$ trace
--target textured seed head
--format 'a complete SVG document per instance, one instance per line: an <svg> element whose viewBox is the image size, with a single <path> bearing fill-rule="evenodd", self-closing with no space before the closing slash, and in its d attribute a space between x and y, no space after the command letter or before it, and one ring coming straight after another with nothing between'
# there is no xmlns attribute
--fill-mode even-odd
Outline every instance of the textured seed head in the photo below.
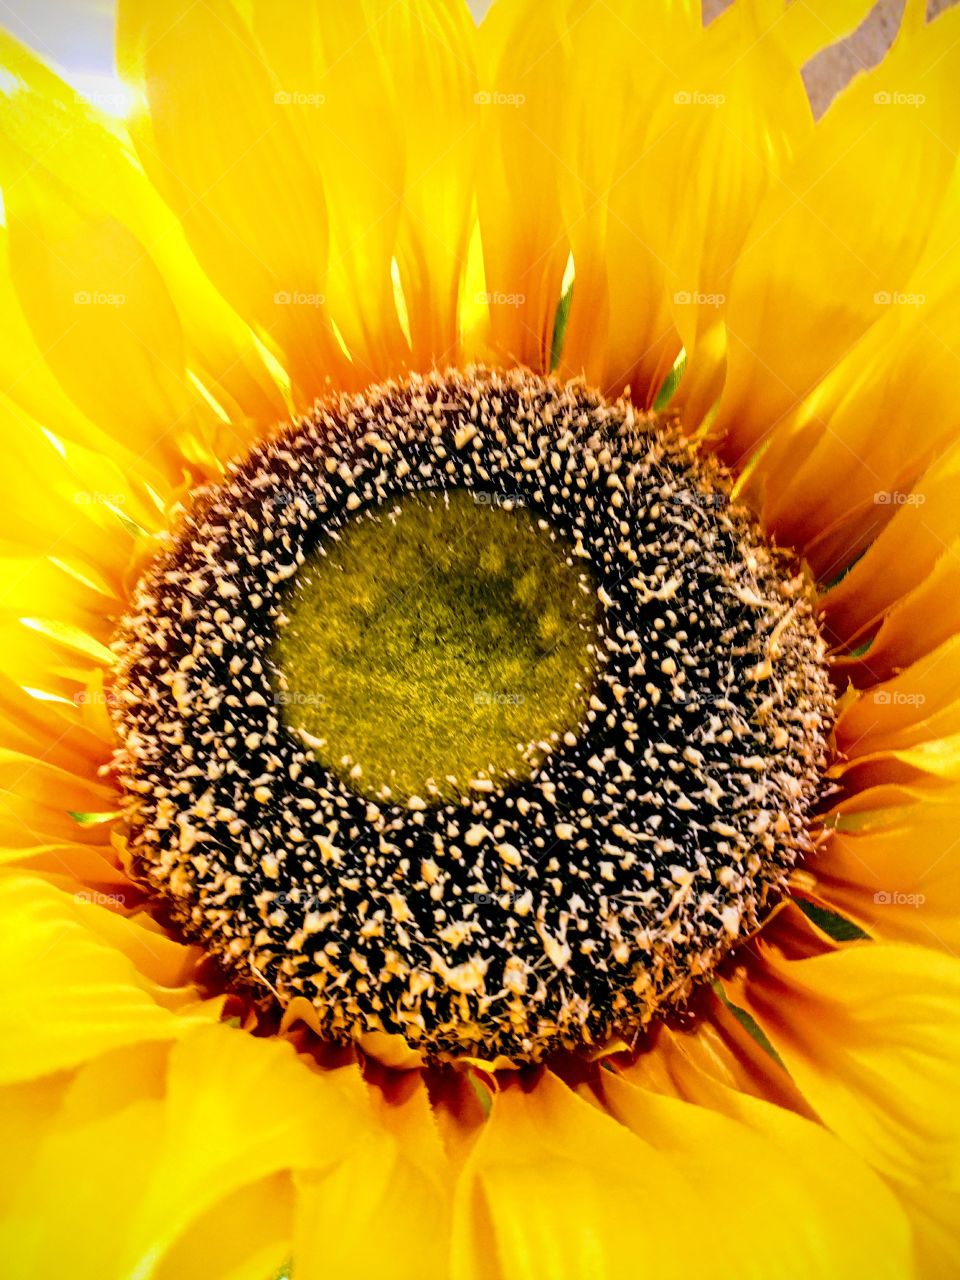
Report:
<svg viewBox="0 0 960 1280"><path fill-rule="evenodd" d="M240 985L280 1005L305 996L325 1037L346 1042L373 1030L401 1034L428 1057L502 1053L523 1061L634 1030L685 999L740 936L754 928L806 844L833 709L823 651L804 581L789 557L767 546L717 466L698 457L671 427L585 389L526 374L474 369L409 379L331 401L254 451L220 486L199 494L166 550L143 578L118 639L117 759L135 868L185 935L205 946ZM453 506L465 492L481 509L522 511L595 594L590 613L576 615L591 658L581 696L564 705L565 721L538 741L517 741L517 767L480 768L446 786L369 789L359 755L332 756L315 723L302 727L285 693L281 637L296 584L360 522L418 495ZM491 520L490 557L504 535Z"/></svg>

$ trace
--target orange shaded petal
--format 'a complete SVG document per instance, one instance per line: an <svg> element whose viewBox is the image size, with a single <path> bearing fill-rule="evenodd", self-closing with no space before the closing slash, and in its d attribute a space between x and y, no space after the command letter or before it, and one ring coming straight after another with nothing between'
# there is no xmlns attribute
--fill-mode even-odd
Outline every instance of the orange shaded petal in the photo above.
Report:
<svg viewBox="0 0 960 1280"><path fill-rule="evenodd" d="M811 892L827 906L847 916L877 938L915 943L955 954L960 948L960 921L957 908L960 901L960 860L957 856L960 803L955 789L937 803L921 802L900 808L887 824L861 830L831 832L807 868L812 882Z"/></svg>
<svg viewBox="0 0 960 1280"><path fill-rule="evenodd" d="M813 1114L781 1064L761 1045L726 1004L711 991L702 995L695 1022L689 1030L677 1029L661 1023L653 1032L651 1046L630 1063L617 1061L616 1068L628 1081L702 1105L712 1105L713 1085L717 1083L808 1116Z"/></svg>
<svg viewBox="0 0 960 1280"><path fill-rule="evenodd" d="M838 719L835 730L838 754L847 760L878 751L900 749L951 736L960 730L960 636L953 636L898 674L876 686L866 689L845 706Z"/></svg>
<svg viewBox="0 0 960 1280"><path fill-rule="evenodd" d="M790 961L760 937L759 959L724 984L731 999L754 1017L776 1049L796 1083L828 1127L881 1172L908 1182L955 1187L960 1174L960 1117L952 1101L960 1060L960 961L920 947L863 942L829 954Z"/></svg>

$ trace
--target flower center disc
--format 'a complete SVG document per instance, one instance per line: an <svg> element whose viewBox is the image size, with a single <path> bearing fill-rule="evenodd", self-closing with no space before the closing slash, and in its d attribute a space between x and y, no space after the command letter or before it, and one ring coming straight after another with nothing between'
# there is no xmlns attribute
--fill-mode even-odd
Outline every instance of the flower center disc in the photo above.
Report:
<svg viewBox="0 0 960 1280"><path fill-rule="evenodd" d="M473 778L527 779L550 746L579 726L591 680L597 608L596 588L551 528L511 502L492 504L493 494L456 490L445 494L408 498L353 521L338 541L324 544L301 569L284 609L288 617L273 653L285 687L277 694L286 724L314 747L316 757L368 795L398 799L464 796Z"/></svg>
<svg viewBox="0 0 960 1280"><path fill-rule="evenodd" d="M267 1007L309 1001L314 1028L334 1042L366 1041L369 1032L400 1035L428 1059L504 1055L521 1062L631 1033L686 998L742 935L756 928L807 849L833 703L809 592L795 562L766 543L753 517L731 499L729 478L666 423L589 390L524 373L478 369L412 378L332 401L252 451L218 486L200 492L164 552L143 576L116 643L120 658L112 707L120 743L116 758L134 874L152 891L165 920L214 955L234 983Z"/></svg>

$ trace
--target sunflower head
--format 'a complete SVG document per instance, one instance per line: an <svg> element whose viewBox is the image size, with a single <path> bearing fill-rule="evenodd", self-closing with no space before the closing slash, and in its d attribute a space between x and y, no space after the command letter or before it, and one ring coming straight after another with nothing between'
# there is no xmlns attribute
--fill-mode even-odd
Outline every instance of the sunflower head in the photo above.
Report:
<svg viewBox="0 0 960 1280"><path fill-rule="evenodd" d="M534 1059L637 1031L656 1011L683 1001L740 934L752 931L808 840L833 703L808 589L787 556L768 548L720 469L700 460L671 424L523 371L504 375L470 367L333 401L260 448L195 503L160 560L146 572L118 642L118 772L137 875L160 895L185 932L218 956L234 977L283 1005L304 996L325 1036L349 1040L386 1032L427 1053Z"/></svg>

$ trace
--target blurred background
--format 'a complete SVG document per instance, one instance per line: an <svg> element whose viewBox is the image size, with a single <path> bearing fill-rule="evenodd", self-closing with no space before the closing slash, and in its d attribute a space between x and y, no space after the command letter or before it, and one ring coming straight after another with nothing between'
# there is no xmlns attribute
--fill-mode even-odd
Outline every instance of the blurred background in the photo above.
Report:
<svg viewBox="0 0 960 1280"><path fill-rule="evenodd" d="M114 3L110 0L0 0L0 23L66 72L79 90L90 91L95 100L110 97L114 71L112 51ZM859 70L874 65L884 54L897 28L905 0L878 0L862 25L848 40L824 52L811 62L805 74L815 112L820 115L837 91ZM704 11L708 20L724 8L727 0L704 0ZM476 19L482 16L491 0L466 0ZM928 11L931 15L959 0L929 0ZM337 3L341 0L320 0L325 3ZM637 0L639 10L645 0Z"/></svg>

